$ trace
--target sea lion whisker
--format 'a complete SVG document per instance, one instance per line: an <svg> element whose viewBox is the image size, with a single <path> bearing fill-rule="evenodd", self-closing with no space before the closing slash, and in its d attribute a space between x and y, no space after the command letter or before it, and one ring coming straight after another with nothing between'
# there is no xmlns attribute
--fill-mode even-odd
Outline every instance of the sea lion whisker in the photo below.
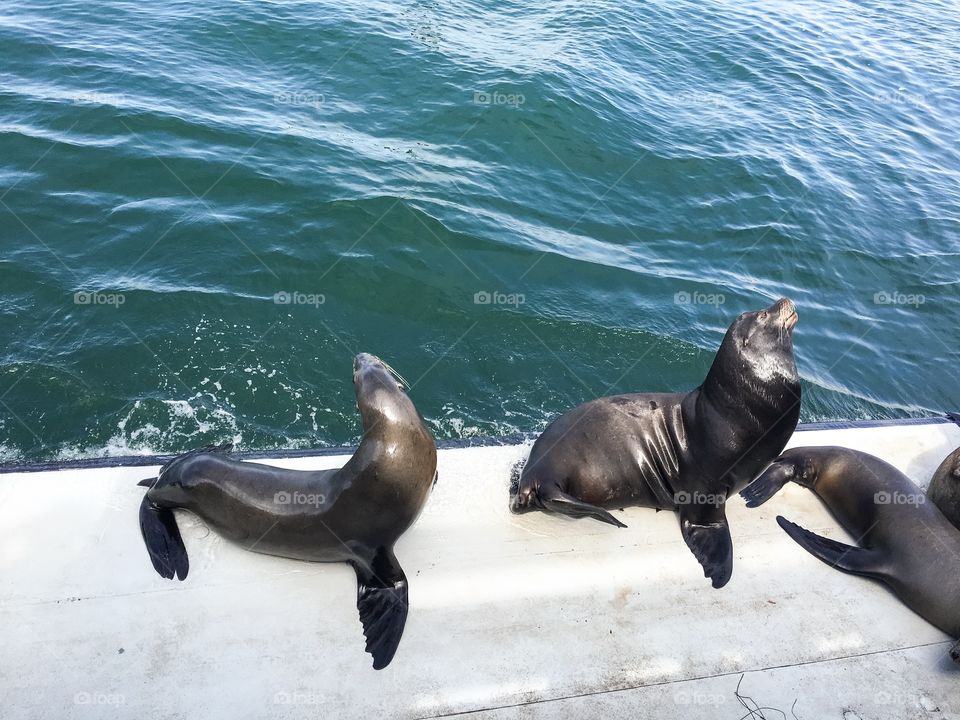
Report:
<svg viewBox="0 0 960 720"><path fill-rule="evenodd" d="M382 365L383 363L384 368L388 370L398 382L403 390L409 390L411 386L409 382L405 380L402 375L386 362L381 360Z"/></svg>

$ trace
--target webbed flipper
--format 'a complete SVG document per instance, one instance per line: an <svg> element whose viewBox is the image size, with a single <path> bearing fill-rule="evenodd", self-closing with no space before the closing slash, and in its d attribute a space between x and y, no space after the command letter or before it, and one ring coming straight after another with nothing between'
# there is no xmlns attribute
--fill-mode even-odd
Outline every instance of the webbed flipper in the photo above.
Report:
<svg viewBox="0 0 960 720"><path fill-rule="evenodd" d="M358 562L352 563L357 574L358 586L357 604L366 639L366 651L373 655L373 669L382 669L390 663L398 647L404 628L408 610L408 589L406 577L391 548L380 547L369 566Z"/></svg>
<svg viewBox="0 0 960 720"><path fill-rule="evenodd" d="M605 509L582 501L562 491L554 486L548 490L542 488L538 496L544 507L548 511L575 517L590 517L620 528L628 527Z"/></svg>
<svg viewBox="0 0 960 720"><path fill-rule="evenodd" d="M879 579L885 578L883 553L842 543L813 533L788 520L781 516L777 516L777 522L791 538L807 551L825 563L846 573Z"/></svg>
<svg viewBox="0 0 960 720"><path fill-rule="evenodd" d="M703 568L705 576L711 579L714 588L720 588L727 584L732 576L733 562L733 546L724 505L698 504L680 505L679 514L682 535L686 543Z"/></svg>

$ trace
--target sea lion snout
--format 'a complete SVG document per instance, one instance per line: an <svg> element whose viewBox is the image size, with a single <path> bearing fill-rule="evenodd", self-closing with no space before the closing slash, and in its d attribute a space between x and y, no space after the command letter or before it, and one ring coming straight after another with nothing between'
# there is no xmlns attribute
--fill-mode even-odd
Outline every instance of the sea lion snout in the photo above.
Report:
<svg viewBox="0 0 960 720"><path fill-rule="evenodd" d="M353 366L354 372L359 372L362 368L372 366L382 367L383 363L377 356L362 351L355 356Z"/></svg>
<svg viewBox="0 0 960 720"><path fill-rule="evenodd" d="M781 325L788 330L792 330L796 325L798 321L798 313L795 304L788 298L781 298L769 308L767 312L776 317Z"/></svg>

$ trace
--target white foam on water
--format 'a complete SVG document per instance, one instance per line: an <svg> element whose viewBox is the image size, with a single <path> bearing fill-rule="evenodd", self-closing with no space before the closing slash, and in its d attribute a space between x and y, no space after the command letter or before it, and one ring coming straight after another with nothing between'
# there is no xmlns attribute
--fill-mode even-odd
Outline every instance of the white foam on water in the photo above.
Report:
<svg viewBox="0 0 960 720"><path fill-rule="evenodd" d="M23 461L23 454L19 449L11 447L5 443L0 442L0 463L17 463Z"/></svg>

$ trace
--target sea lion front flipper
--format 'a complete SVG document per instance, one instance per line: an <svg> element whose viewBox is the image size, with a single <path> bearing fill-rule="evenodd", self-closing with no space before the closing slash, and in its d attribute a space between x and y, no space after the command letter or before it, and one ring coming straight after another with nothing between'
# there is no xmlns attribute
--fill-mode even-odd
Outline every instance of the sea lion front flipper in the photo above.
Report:
<svg viewBox="0 0 960 720"><path fill-rule="evenodd" d="M160 507L149 500L146 495L142 499L139 515L142 536L154 567L158 574L167 579L178 577L181 581L186 578L189 568L188 555L176 522L172 509Z"/></svg>
<svg viewBox="0 0 960 720"><path fill-rule="evenodd" d="M739 493L741 497L745 499L747 508L754 508L763 504L775 494L788 482L794 478L795 473L793 464L774 461L763 473Z"/></svg>
<svg viewBox="0 0 960 720"><path fill-rule="evenodd" d="M373 669L382 669L390 663L398 647L403 631L408 610L408 589L406 577L391 549L381 547L377 551L370 566L357 562L352 563L357 575L358 585L357 604L366 639L366 651L373 655Z"/></svg>
<svg viewBox="0 0 960 720"><path fill-rule="evenodd" d="M811 554L832 567L847 573L879 579L883 579L887 574L883 571L883 555L877 551L849 545L818 535L807 530L781 516L777 516L777 522L792 539Z"/></svg>
<svg viewBox="0 0 960 720"><path fill-rule="evenodd" d="M574 517L591 517L620 528L626 528L627 525L618 520L610 513L604 509L582 501L562 491L558 488L554 488L549 491L541 492L540 499L546 510Z"/></svg>
<svg viewBox="0 0 960 720"><path fill-rule="evenodd" d="M686 543L703 568L705 577L711 578L713 588L720 588L727 584L731 578L733 566L733 552L732 541L723 504L719 506L709 505L684 505L679 508L679 513L682 535Z"/></svg>

